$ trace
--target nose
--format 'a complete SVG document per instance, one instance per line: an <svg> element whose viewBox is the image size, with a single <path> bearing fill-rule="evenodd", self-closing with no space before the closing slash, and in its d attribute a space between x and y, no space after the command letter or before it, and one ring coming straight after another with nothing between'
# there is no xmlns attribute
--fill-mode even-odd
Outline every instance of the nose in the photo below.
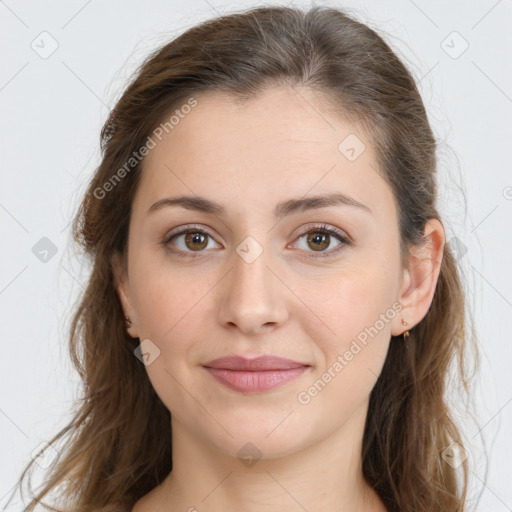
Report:
<svg viewBox="0 0 512 512"><path fill-rule="evenodd" d="M224 284L221 290L220 307L218 311L220 323L231 328L237 328L246 335L251 335L262 333L273 327L277 328L287 320L289 314L286 299L288 291L286 286L269 263L264 250L253 262L251 258L245 259L237 253L233 254L233 267L226 277Z"/></svg>

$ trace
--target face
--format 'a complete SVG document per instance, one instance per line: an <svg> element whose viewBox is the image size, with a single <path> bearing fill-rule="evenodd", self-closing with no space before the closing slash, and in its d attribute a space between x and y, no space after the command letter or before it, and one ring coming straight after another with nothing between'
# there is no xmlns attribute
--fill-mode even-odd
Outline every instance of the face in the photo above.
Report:
<svg viewBox="0 0 512 512"><path fill-rule="evenodd" d="M379 174L374 148L361 128L326 112L315 93L307 89L275 88L241 105L222 93L197 96L197 105L147 155L132 210L126 272L120 272L118 291L124 310L134 322L129 334L144 341L149 353L146 370L153 387L172 415L172 421L214 448L234 456L250 441L269 459L309 447L349 427L354 417L365 413L370 393L384 364L391 334L401 334L398 299L405 283L400 260L397 212L391 189ZM303 364L293 374L288 370L251 373L206 370L205 366L214 359L236 355L249 359L265 355L277 356ZM161 199L180 196L202 197L219 206L214 212L194 210L193 203L152 206ZM308 203L313 197L343 194L346 201ZM231 386L218 380L219 376L230 379Z"/></svg>

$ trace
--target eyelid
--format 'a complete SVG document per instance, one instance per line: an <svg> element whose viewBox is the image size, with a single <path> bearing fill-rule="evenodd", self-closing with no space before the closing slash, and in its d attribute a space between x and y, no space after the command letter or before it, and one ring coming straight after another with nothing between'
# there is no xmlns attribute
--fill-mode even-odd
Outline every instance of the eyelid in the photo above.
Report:
<svg viewBox="0 0 512 512"><path fill-rule="evenodd" d="M186 225L180 226L174 230L169 231L164 238L168 240L175 236L185 233L193 231L202 232L209 235L213 238L213 237L203 225L195 224Z"/></svg>
<svg viewBox="0 0 512 512"><path fill-rule="evenodd" d="M302 226L299 233L295 239L297 239L309 233L314 232L317 230L320 232L325 232L336 236L341 239L347 243L353 243L352 237L345 231L332 225L325 223L311 223L305 226L307 227Z"/></svg>

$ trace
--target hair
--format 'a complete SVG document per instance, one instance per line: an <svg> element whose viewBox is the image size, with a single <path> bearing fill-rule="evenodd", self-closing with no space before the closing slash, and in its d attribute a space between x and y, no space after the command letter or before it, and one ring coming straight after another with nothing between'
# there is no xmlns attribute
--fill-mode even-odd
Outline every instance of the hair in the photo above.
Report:
<svg viewBox="0 0 512 512"><path fill-rule="evenodd" d="M159 484L172 471L171 414L158 397L134 352L140 341L127 335L123 312L115 287L112 258L115 253L126 256L131 207L145 159L126 165L157 127L190 98L209 92L223 92L243 102L274 86L308 87L339 115L363 125L375 147L380 171L392 190L397 206L402 262L411 247L425 243L424 228L428 219L438 219L436 179L436 141L415 81L401 60L374 30L337 8L315 7L308 10L273 6L233 13L197 24L146 57L101 128L101 160L73 219L73 240L92 261L88 283L72 314L69 338L70 356L84 386L73 412L73 418L49 443L66 441L40 490L25 509L31 512L38 503L48 510L63 510L42 501L54 491L73 512L129 511L135 502ZM411 329L408 343L393 335L382 371L370 395L361 456L364 477L391 512L464 511L469 477L467 459L457 471L442 460L441 451L454 442L465 447L446 395L453 361L457 380L468 392L468 376L464 356L473 340L477 362L476 336L468 318L461 270L450 246L446 243L433 300L425 317ZM18 481L20 488L34 462L30 461ZM106 182L113 183L107 194Z"/></svg>

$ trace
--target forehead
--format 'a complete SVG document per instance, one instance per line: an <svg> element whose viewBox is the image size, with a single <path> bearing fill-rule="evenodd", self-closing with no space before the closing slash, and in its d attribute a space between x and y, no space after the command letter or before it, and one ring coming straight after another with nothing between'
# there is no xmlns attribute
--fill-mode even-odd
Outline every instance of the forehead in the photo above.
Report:
<svg viewBox="0 0 512 512"><path fill-rule="evenodd" d="M390 189L378 173L374 147L360 126L339 115L334 115L320 95L309 89L282 87L265 91L253 99L240 102L227 93L217 92L196 96L197 104L165 133L145 158L143 174L136 200L147 208L166 194L178 193L195 194L212 197L219 202L236 205L237 201L246 204L276 203L291 196L339 191L349 194L362 203L392 201Z"/></svg>

